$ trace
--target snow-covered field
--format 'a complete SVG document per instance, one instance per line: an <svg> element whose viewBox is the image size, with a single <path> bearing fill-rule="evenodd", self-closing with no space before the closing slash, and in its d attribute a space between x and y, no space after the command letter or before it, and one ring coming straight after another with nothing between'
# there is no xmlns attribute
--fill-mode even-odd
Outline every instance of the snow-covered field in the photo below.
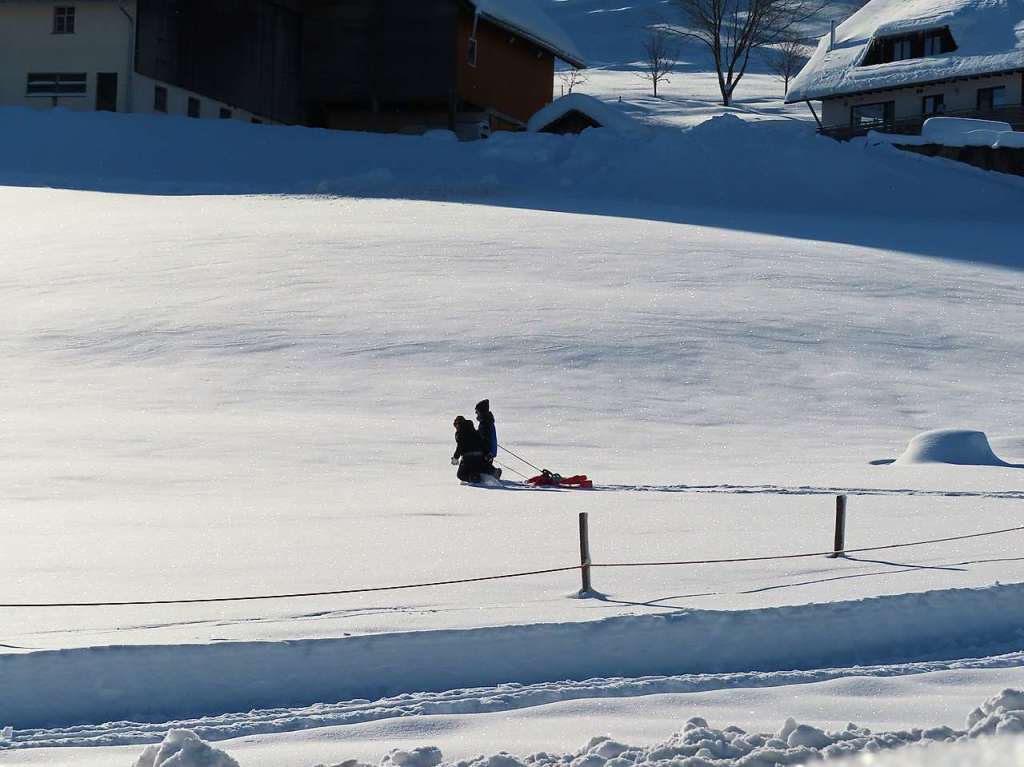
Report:
<svg viewBox="0 0 1024 767"><path fill-rule="evenodd" d="M612 47L586 87L645 122L642 135L504 136L476 144L192 121L0 110L0 349L5 363L0 402L0 577L3 605L192 599L334 591L567 567L578 564L577 512L588 511L594 561L600 564L788 555L830 550L835 494L850 495L847 547L859 548L1017 528L1024 491L1024 408L1020 226L1024 183L879 147L818 140L804 116L781 109L778 82L752 77L748 103L715 120L705 75L680 74L660 101L642 99L625 50ZM177 720L248 766L300 767L380 758L394 747L439 746L447 761L506 751L571 753L601 732L637 746L664 742L692 716L770 734L790 715L822 729L963 727L967 712L1005 687L1024 687L1024 561L1017 532L849 556L594 570L594 598L577 599L578 571L422 589L235 603L117 607L0 607L0 727L15 726L0 764L129 764ZM452 418L490 396L503 443L539 466L592 476L593 491L528 490L510 470L502 488L460 487L449 464ZM929 464L921 442L894 465L914 436L943 426L985 431L1002 465ZM586 8L586 56L605 23L590 0L554 6L564 20ZM93 152L68 157L50 150L68 130L89 140Z"/></svg>

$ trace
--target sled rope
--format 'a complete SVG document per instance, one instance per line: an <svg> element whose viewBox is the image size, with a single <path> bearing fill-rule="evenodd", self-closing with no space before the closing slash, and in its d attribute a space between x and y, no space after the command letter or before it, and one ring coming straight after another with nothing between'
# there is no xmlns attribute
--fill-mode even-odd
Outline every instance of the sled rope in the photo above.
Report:
<svg viewBox="0 0 1024 767"><path fill-rule="evenodd" d="M542 472L543 470L515 453L504 446L500 444L498 446L499 448L528 466L529 466L539 472Z"/></svg>
<svg viewBox="0 0 1024 767"><path fill-rule="evenodd" d="M517 475L525 480L529 479L526 475L515 469L495 459L493 462L503 469L505 469Z"/></svg>
<svg viewBox="0 0 1024 767"><path fill-rule="evenodd" d="M0 609L88 608L226 603L345 595L406 590L518 578L574 571L579 571L584 565L579 564L570 566L479 577L387 586L310 592L229 597L125 601L42 603L20 603L0 604ZM819 557L833 555L833 550L806 553L718 559L645 562L593 563L586 565L593 568L603 567L610 568L723 564ZM1024 531L1024 526L934 539L843 550L841 554L854 554L919 546L985 537Z"/></svg>

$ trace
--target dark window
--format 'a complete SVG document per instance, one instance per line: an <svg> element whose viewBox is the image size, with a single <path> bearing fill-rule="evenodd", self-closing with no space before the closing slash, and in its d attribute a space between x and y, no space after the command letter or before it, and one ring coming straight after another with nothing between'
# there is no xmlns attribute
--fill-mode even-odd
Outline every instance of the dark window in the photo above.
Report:
<svg viewBox="0 0 1024 767"><path fill-rule="evenodd" d="M894 40L892 59L894 61L901 61L913 58L911 39L900 39L895 41Z"/></svg>
<svg viewBox="0 0 1024 767"><path fill-rule="evenodd" d="M894 122L894 101L878 103L862 105L851 107L851 127L860 128L883 126Z"/></svg>
<svg viewBox="0 0 1024 767"><path fill-rule="evenodd" d="M232 110L228 108L221 107L219 111L219 115L220 119L231 119L233 115Z"/></svg>
<svg viewBox="0 0 1024 767"><path fill-rule="evenodd" d="M187 111L188 117L195 118L200 117L200 100L194 97L189 97L188 102Z"/></svg>
<svg viewBox="0 0 1024 767"><path fill-rule="evenodd" d="M87 93L87 75L83 73L28 73L26 94L30 96L81 96Z"/></svg>
<svg viewBox="0 0 1024 767"><path fill-rule="evenodd" d="M469 66L476 67L477 65L477 40L474 36L469 38L467 53L467 59Z"/></svg>
<svg viewBox="0 0 1024 767"><path fill-rule="evenodd" d="M987 111L1006 106L1006 87L994 87L992 88L979 89L977 92L977 109L980 111Z"/></svg>
<svg viewBox="0 0 1024 767"><path fill-rule="evenodd" d="M71 6L58 6L54 8L53 29L53 34L73 34L75 31L75 7Z"/></svg>
<svg viewBox="0 0 1024 767"><path fill-rule="evenodd" d="M943 114L945 110L943 94L936 94L925 96L923 100L923 114L926 116Z"/></svg>
<svg viewBox="0 0 1024 767"><path fill-rule="evenodd" d="M154 111L163 113L167 113L168 109L168 93L166 88L161 86L156 86L154 92Z"/></svg>
<svg viewBox="0 0 1024 767"><path fill-rule="evenodd" d="M909 34L874 38L873 39L859 66L869 66L948 53L957 50L957 46L948 27Z"/></svg>

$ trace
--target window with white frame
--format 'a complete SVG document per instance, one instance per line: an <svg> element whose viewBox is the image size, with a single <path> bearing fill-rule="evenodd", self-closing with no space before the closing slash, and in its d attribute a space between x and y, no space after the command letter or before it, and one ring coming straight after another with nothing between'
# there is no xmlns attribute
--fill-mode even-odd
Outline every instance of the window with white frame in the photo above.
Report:
<svg viewBox="0 0 1024 767"><path fill-rule="evenodd" d="M53 34L74 34L75 30L75 25L76 11L74 6L56 6L54 9L53 24Z"/></svg>
<svg viewBox="0 0 1024 767"><path fill-rule="evenodd" d="M29 73L27 77L26 95L31 96L55 97L64 96L84 96L87 91L87 73Z"/></svg>

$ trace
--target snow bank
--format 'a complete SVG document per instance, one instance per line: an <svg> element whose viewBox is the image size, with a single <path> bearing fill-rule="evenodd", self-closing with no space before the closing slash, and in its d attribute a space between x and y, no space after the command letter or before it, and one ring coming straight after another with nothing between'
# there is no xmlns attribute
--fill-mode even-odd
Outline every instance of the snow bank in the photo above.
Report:
<svg viewBox="0 0 1024 767"><path fill-rule="evenodd" d="M638 137L609 130L588 130L576 137L536 133L497 133L488 140L465 143L417 137L246 124L238 121L0 108L0 185L51 186L149 194L328 194L341 196L499 202L584 212L596 207L623 204L729 210L730 219L744 220L736 211L892 216L896 210L902 219L997 221L1017 220L1022 202L1021 188L987 176L886 151L876 153L816 136L810 126L793 122L752 124L726 114L687 130L652 127ZM64 155L51 151L71 134L91 151ZM833 183L806 168L829 168L829 178L843 178L843 183ZM947 194L955 175L958 195Z"/></svg>
<svg viewBox="0 0 1024 767"><path fill-rule="evenodd" d="M361 698L374 699L411 690L430 691L493 685L508 682L524 684L557 680L678 674L792 670L991 655L1018 649L1024 617L1024 583L977 589L946 590L843 602L740 611L692 611L611 618L600 621L355 636L342 639L170 646L130 646L0 655L0 678L5 679L0 704L0 719L20 729L116 720L165 721L235 711Z"/></svg>
<svg viewBox="0 0 1024 767"><path fill-rule="evenodd" d="M239 767L238 763L226 753L201 740L195 733L188 730L170 730L161 744L148 746L135 762L133 767Z"/></svg>
<svg viewBox="0 0 1024 767"><path fill-rule="evenodd" d="M829 731L789 718L775 733L749 733L737 726L714 727L701 717L690 718L680 731L662 743L649 746L634 746L603 736L593 737L583 748L569 754L536 753L523 758L503 751L469 760L446 762L440 749L430 746L407 750L393 749L380 760L380 767L555 767L778 767L880 752L915 745L932 746L926 753L918 751L906 762L885 760L884 764L936 764L914 761L920 753L932 756L946 752L934 750L935 745L971 741L982 736L1024 733L1024 692L1008 689L991 698L968 716L968 729L959 732L947 726L876 733L851 723L839 731ZM162 745L148 747L135 767L239 767L233 759L204 743L189 731L178 730L170 732ZM363 767L352 760L339 763L338 767ZM1015 752L1024 755L1020 739L1013 739ZM971 762L950 761L960 766ZM1020 764L1002 761L1001 765Z"/></svg>
<svg viewBox="0 0 1024 767"><path fill-rule="evenodd" d="M914 465L938 463L979 466L1009 466L995 455L984 432L978 431L951 429L944 429L926 432L915 436L910 442L906 450L896 461L895 465Z"/></svg>
<svg viewBox="0 0 1024 767"><path fill-rule="evenodd" d="M869 765L873 767L1018 767L1024 764L1024 738L1018 737L980 739L964 743L934 747L912 747L892 753L878 754L866 754L851 763L855 765Z"/></svg>

